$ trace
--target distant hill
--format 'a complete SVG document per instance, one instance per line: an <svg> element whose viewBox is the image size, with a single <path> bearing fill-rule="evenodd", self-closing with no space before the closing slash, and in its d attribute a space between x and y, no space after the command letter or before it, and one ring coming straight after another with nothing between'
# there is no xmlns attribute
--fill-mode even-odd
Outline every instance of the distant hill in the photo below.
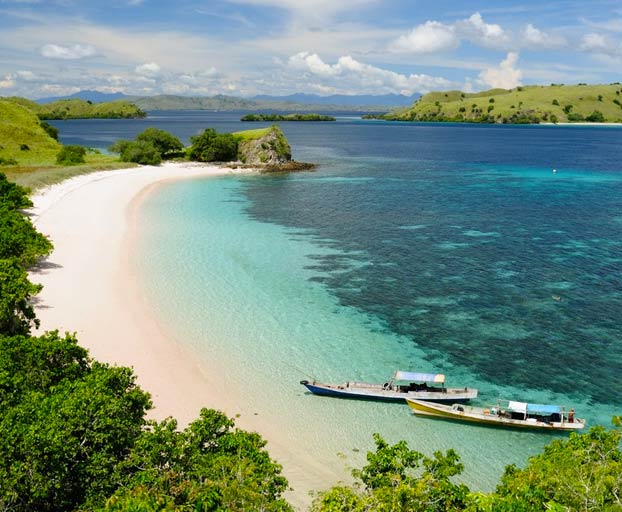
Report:
<svg viewBox="0 0 622 512"><path fill-rule="evenodd" d="M51 103L41 104L24 98L16 97L10 97L4 99L26 107L35 113L40 119L49 120L76 119L101 118L111 119L112 118L141 118L146 116L145 112L141 110L133 104L125 100L117 100L109 102L99 103L93 103L89 101L80 99L71 99L59 100Z"/></svg>
<svg viewBox="0 0 622 512"><path fill-rule="evenodd" d="M377 95L333 95L323 96L312 94L298 93L284 96L257 95L250 99L262 101L270 101L302 103L306 104L325 105L357 106L390 107L409 106L422 95L416 94L409 96L395 94Z"/></svg>
<svg viewBox="0 0 622 512"><path fill-rule="evenodd" d="M608 85L574 85L524 86L509 90L495 89L478 93L464 93L460 91L435 92L424 95L409 108L396 110L381 117L390 120L419 121L527 124L545 122L609 122L622 123L622 84L616 83Z"/></svg>
<svg viewBox="0 0 622 512"><path fill-rule="evenodd" d="M266 110L270 111L309 112L317 110L335 112L386 112L396 107L411 105L420 95L407 96L394 94L380 95L336 95L322 96L314 94L298 93L285 96L278 96L260 95L249 98L222 95L208 96L190 96L168 95L142 96L130 96L120 93L104 93L97 91L85 90L70 95L37 99L36 103L44 105L60 101L78 99L98 103L122 100L130 101L144 110L189 110L248 111Z"/></svg>
<svg viewBox="0 0 622 512"><path fill-rule="evenodd" d="M129 97L122 93L104 93L92 90L83 90L70 95L44 98L34 100L40 104L45 104L68 99L80 99L86 101L90 101L93 103L97 103L108 102L127 98Z"/></svg>
<svg viewBox="0 0 622 512"><path fill-rule="evenodd" d="M23 105L10 101L0 99L0 171L3 165L13 165L17 163L21 165L48 163L53 163L60 148L60 144L49 135L42 127L36 114Z"/></svg>
<svg viewBox="0 0 622 512"><path fill-rule="evenodd" d="M145 111L172 110L203 110L226 111L242 111L259 112L263 111L284 113L301 112L386 112L394 107L389 105L354 105L321 103L323 104L295 102L284 99L250 99L232 96L218 95L210 97L196 97L169 95L159 95L144 97L130 97L126 98Z"/></svg>

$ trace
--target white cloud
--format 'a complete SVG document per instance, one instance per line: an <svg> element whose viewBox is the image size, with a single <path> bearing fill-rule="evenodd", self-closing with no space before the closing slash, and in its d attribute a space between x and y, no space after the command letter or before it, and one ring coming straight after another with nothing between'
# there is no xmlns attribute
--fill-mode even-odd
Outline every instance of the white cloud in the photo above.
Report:
<svg viewBox="0 0 622 512"><path fill-rule="evenodd" d="M350 56L341 56L335 64L327 64L318 55L307 52L301 52L290 57L288 61L288 67L293 70L305 72L305 77L297 77L299 84L305 83L305 87L321 88L325 91L347 93L357 92L361 93L378 94L391 92L410 95L415 92L426 92L432 90L447 89L452 83L444 78L420 74L405 75L360 62ZM314 83L308 81L314 79L319 81Z"/></svg>
<svg viewBox="0 0 622 512"><path fill-rule="evenodd" d="M580 49L585 52L601 54L611 56L615 56L622 55L622 45L611 40L602 34L594 33L590 33L583 36L581 40Z"/></svg>
<svg viewBox="0 0 622 512"><path fill-rule="evenodd" d="M389 45L389 50L396 53L405 52L420 54L441 52L457 48L462 40L467 40L475 44L492 48L507 47L511 38L500 25L486 23L478 11L468 18L458 21L450 26L437 21L429 21L414 28L408 33L399 37Z"/></svg>
<svg viewBox="0 0 622 512"><path fill-rule="evenodd" d="M459 41L454 32L452 27L436 21L427 21L427 22L414 28L410 33L401 36L392 44L392 49L398 52L402 51L414 53L432 53L454 49L459 45Z"/></svg>
<svg viewBox="0 0 622 512"><path fill-rule="evenodd" d="M52 96L60 96L69 95L80 91L80 87L66 85L56 84L43 84L40 89L44 94Z"/></svg>
<svg viewBox="0 0 622 512"><path fill-rule="evenodd" d="M567 42L565 38L560 36L554 35L541 31L532 24L528 24L523 30L521 39L523 46L535 49L547 49L560 48L566 46Z"/></svg>
<svg viewBox="0 0 622 512"><path fill-rule="evenodd" d="M480 81L492 88L496 88L511 89L521 84L522 71L516 67L518 60L518 53L514 52L509 52L506 58L500 63L498 67L489 68L482 71L479 75Z"/></svg>
<svg viewBox="0 0 622 512"><path fill-rule="evenodd" d="M27 70L21 70L16 72L17 77L22 80L27 81L33 81L37 80L38 77L32 72Z"/></svg>
<svg viewBox="0 0 622 512"><path fill-rule="evenodd" d="M92 56L96 54L96 50L93 46L77 44L70 46L64 46L53 44L46 44L41 49L41 55L48 58L70 60L79 59Z"/></svg>
<svg viewBox="0 0 622 512"><path fill-rule="evenodd" d="M476 12L467 19L459 21L455 24L454 29L461 37L477 44L490 47L497 47L500 45L505 45L508 41L509 37L500 25L496 24L489 24L484 21L480 13Z"/></svg>
<svg viewBox="0 0 622 512"><path fill-rule="evenodd" d="M4 79L0 80L0 89L8 89L12 88L16 85L13 74L7 74L9 75L5 75Z"/></svg>
<svg viewBox="0 0 622 512"><path fill-rule="evenodd" d="M159 74L161 70L160 66L154 62L148 62L137 66L134 71L140 75L149 76L153 76Z"/></svg>

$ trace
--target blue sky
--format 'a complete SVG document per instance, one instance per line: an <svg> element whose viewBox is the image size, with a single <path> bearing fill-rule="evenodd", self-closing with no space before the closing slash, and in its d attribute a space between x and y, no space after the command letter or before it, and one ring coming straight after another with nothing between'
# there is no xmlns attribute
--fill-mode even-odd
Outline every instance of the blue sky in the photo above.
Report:
<svg viewBox="0 0 622 512"><path fill-rule="evenodd" d="M345 94L425 93L431 90L461 89L471 91L528 84L571 83L609 83L622 80L622 0L500 0L177 0L0 0L0 96L19 95L35 98L67 94L83 89L132 94L238 95L306 93Z"/></svg>

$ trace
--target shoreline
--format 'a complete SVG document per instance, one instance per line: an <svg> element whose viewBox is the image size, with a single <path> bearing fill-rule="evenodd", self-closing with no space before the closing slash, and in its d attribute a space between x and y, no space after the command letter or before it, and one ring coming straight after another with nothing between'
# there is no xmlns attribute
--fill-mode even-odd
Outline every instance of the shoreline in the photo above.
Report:
<svg viewBox="0 0 622 512"><path fill-rule="evenodd" d="M42 190L33 195L32 220L39 231L49 236L54 245L54 251L40 267L31 273L32 281L44 285L36 300L36 313L42 324L35 334L54 329L77 333L79 344L88 349L91 357L101 362L131 367L141 388L150 393L154 406L146 416L158 420L173 416L181 429L198 417L202 407L218 409L236 421L236 428L258 432L268 443L267 448L272 458L280 464L292 490L286 493L287 501L300 510L306 509L311 502L310 491L323 489L332 481L340 480L342 475L326 475L325 468L317 467L317 461L297 453L275 425L245 405L241 390L226 387L226 377L215 360L213 364L177 339L172 326L163 325L152 313L132 262L139 208L155 189L165 183L182 179L205 178L248 173L253 171L210 166L169 163L159 167L146 167L98 172L73 178Z"/></svg>

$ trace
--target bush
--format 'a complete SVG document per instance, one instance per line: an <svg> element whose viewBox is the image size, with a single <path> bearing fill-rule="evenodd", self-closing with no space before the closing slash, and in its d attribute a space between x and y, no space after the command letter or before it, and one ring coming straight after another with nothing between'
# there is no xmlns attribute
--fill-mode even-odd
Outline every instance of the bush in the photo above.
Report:
<svg viewBox="0 0 622 512"><path fill-rule="evenodd" d="M26 144L21 144L20 146L20 150L23 151L29 151L30 149L28 145Z"/></svg>
<svg viewBox="0 0 622 512"><path fill-rule="evenodd" d="M0 157L0 166L7 166L12 165L16 165L19 163L13 158L6 158Z"/></svg>
<svg viewBox="0 0 622 512"><path fill-rule="evenodd" d="M113 147L118 145L120 148L120 160L126 162L131 162L146 165L158 165L162 162L162 157L159 151L152 142L142 141L120 141L115 145L111 146L111 151Z"/></svg>
<svg viewBox="0 0 622 512"><path fill-rule="evenodd" d="M604 115L599 111L594 111L584 119L587 121L592 122L604 122L605 120Z"/></svg>
<svg viewBox="0 0 622 512"><path fill-rule="evenodd" d="M67 166L80 164L85 162L86 149L84 147L76 145L67 145L62 148L57 155L56 162L59 165L63 165Z"/></svg>
<svg viewBox="0 0 622 512"><path fill-rule="evenodd" d="M557 99L553 99L552 104L552 105L559 106L559 103Z"/></svg>
<svg viewBox="0 0 622 512"><path fill-rule="evenodd" d="M158 151L163 159L164 159L176 156L183 150L183 145L179 139L173 135L163 130L152 127L145 130L136 136L135 140L138 142L147 142L152 144Z"/></svg>
<svg viewBox="0 0 622 512"><path fill-rule="evenodd" d="M192 160L203 162L228 161L237 160L238 140L231 134L219 134L214 129L208 128L201 134L190 138L192 145L189 150L188 156Z"/></svg>
<svg viewBox="0 0 622 512"><path fill-rule="evenodd" d="M40 126L45 130L48 135L57 141L59 140L59 130L55 127L44 121L42 121L41 123L40 121Z"/></svg>

